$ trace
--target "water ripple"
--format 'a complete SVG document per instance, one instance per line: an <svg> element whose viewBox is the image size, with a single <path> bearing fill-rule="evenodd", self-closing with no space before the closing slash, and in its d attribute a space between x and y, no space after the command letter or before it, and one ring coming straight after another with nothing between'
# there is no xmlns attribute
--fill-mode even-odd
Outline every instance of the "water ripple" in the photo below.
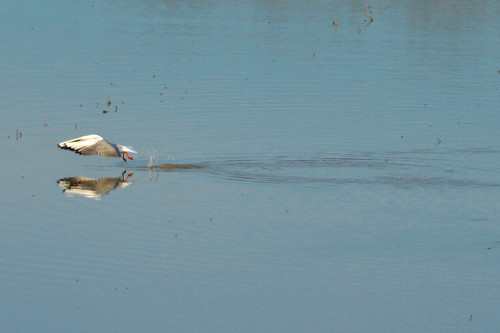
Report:
<svg viewBox="0 0 500 333"><path fill-rule="evenodd" d="M357 156L339 156L317 157L306 159L294 159L283 157L272 158L267 160L238 159L217 161L211 161L194 164L162 164L153 169L164 171L182 171L195 170L237 181L248 182L278 184L299 184L316 187L322 186L357 185L388 185L402 188L425 187L499 187L500 183L494 179L480 179L472 172L478 168L484 171L485 166L471 164L459 157L441 156L435 156L421 152L416 152L405 154L400 152L386 155L392 157L374 156L370 154L361 154ZM483 150L482 153L491 153L491 150ZM485 171L494 172L491 168ZM478 152L468 152L474 154Z"/></svg>

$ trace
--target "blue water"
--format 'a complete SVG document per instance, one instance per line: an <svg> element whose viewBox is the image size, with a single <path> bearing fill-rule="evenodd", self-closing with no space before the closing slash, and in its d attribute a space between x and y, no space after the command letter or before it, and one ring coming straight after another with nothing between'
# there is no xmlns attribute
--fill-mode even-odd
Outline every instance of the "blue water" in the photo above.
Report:
<svg viewBox="0 0 500 333"><path fill-rule="evenodd" d="M135 331L176 332L495 332L499 326L499 267L496 258L500 249L499 163L500 7L496 2L404 1L373 2L341 1L309 3L277 1L266 2L75 1L34 4L28 1L1 2L0 103L0 186L0 332ZM133 161L79 155L56 148L59 142L95 133L117 144L133 146L139 152Z"/></svg>

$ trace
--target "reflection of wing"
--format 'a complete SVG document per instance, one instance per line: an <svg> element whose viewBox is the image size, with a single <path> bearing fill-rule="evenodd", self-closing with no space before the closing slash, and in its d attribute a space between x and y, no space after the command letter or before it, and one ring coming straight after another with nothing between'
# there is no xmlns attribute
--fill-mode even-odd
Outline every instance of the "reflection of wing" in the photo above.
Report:
<svg viewBox="0 0 500 333"><path fill-rule="evenodd" d="M100 200L102 196L117 188L122 188L132 184L119 177L113 178L98 178L76 177L69 177L67 178L63 178L57 181L62 188L64 193L70 196L75 195L80 195L89 198Z"/></svg>

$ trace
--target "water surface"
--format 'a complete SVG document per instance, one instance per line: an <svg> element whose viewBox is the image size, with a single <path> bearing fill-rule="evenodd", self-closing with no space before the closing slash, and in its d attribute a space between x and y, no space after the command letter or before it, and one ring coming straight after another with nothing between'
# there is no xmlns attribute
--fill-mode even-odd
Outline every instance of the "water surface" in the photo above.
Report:
<svg viewBox="0 0 500 333"><path fill-rule="evenodd" d="M8 1L0 4L3 49L0 55L1 212L0 233L0 330L20 332L88 331L229 332L379 332L396 331L429 332L496 331L498 327L499 268L496 257L500 248L499 163L500 6L495 2L408 1L366 2L357 1L307 2L191 2L149 1L33 3ZM56 148L59 142L93 133L120 144L134 146L139 152L133 161L81 156Z"/></svg>

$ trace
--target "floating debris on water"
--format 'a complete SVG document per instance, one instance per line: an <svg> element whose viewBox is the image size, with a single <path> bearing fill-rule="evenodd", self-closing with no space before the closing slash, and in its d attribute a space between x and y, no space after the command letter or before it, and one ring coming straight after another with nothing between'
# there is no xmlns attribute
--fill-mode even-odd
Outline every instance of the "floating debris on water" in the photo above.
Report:
<svg viewBox="0 0 500 333"><path fill-rule="evenodd" d="M365 16L367 16L369 20L369 22L365 25L364 29L366 30L367 27L374 21L373 17L369 14L366 8L365 7L364 12Z"/></svg>
<svg viewBox="0 0 500 333"><path fill-rule="evenodd" d="M107 102L106 103L108 107L111 105L111 101L109 96L108 95Z"/></svg>

